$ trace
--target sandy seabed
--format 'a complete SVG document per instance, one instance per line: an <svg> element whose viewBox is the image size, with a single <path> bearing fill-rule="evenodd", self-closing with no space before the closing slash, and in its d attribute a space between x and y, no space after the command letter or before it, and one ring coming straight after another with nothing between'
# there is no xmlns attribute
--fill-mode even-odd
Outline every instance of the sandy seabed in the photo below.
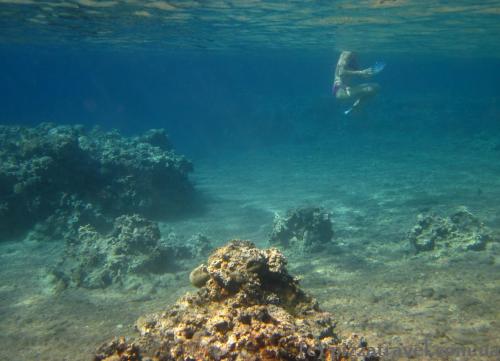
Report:
<svg viewBox="0 0 500 361"><path fill-rule="evenodd" d="M207 201L206 209L193 217L161 225L162 230L188 235L202 231L219 245L233 238L253 240L258 246L265 247L275 212L283 213L290 207L305 205L321 205L333 213L335 246L319 255L300 255L287 252L290 273L302 277L302 287L317 298L322 308L333 313L339 334L358 332L366 336L371 346L388 345L392 359L408 359L406 352L413 352L415 360L491 360L500 346L500 255L499 246L480 252L467 252L456 257L435 257L430 254L412 255L405 237L420 212L431 211L446 214L464 205L496 233L500 235L500 173L499 152L477 140L452 138L433 141L423 139L381 138L356 139L341 138L307 146L281 147L221 153L194 160L196 170L193 179ZM102 290L68 289L57 293L47 279L45 270L63 255L59 242L43 243L32 242L4 242L0 244L0 346L4 360L89 360L98 345L116 335L134 335L134 323L140 315L164 309L187 291L194 291L188 280L189 268L171 275L171 285L168 289L151 286L137 291L124 289ZM466 356L475 350L491 353L484 356Z"/></svg>

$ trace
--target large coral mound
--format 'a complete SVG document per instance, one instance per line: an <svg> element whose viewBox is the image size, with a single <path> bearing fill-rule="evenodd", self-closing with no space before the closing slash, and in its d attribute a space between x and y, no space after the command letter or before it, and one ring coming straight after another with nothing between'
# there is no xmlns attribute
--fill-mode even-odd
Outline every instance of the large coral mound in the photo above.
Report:
<svg viewBox="0 0 500 361"><path fill-rule="evenodd" d="M15 236L30 229L38 222L46 222L40 229L48 238L67 235L58 233L68 229L77 230L79 226L89 223L96 225L110 223L118 215L136 213L151 216L178 212L180 207L188 204L192 194L192 188L187 175L192 169L191 163L172 149L166 134L163 130L150 130L141 136L130 138L124 137L115 131L105 132L97 128L89 131L82 126L61 126L45 123L36 127L0 126L0 239Z"/></svg>
<svg viewBox="0 0 500 361"><path fill-rule="evenodd" d="M102 361L121 360L256 360L359 360L354 354L361 355L359 359L378 360L376 355L367 356L366 341L355 337L343 342L334 332L335 324L329 313L321 311L316 301L300 289L297 280L287 273L285 257L276 249L259 250L252 243L244 241L233 241L224 247L218 249L208 258L208 263L195 269L191 275L191 281L201 289L195 294L188 294L164 312L144 317L138 320L137 327L141 335L134 343L123 339L114 341L101 347L94 360Z"/></svg>
<svg viewBox="0 0 500 361"><path fill-rule="evenodd" d="M283 248L291 248L300 252L309 252L322 251L331 241L334 235L332 227L331 215L324 209L320 207L302 207L288 210L285 216L276 215L274 220L273 227L269 240L269 243L274 246L279 246Z"/></svg>
<svg viewBox="0 0 500 361"><path fill-rule="evenodd" d="M475 216L465 208L462 207L448 217L442 217L431 214L419 214L417 223L409 232L407 238L410 244L416 252L433 251L443 253L461 252L470 250L477 251L484 250L489 242L493 241L493 237L491 231Z"/></svg>

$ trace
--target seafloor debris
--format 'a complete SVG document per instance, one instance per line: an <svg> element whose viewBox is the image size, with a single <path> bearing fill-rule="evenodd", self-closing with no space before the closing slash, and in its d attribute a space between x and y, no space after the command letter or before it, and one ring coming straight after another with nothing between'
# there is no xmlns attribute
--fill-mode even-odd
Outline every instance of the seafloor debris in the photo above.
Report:
<svg viewBox="0 0 500 361"><path fill-rule="evenodd" d="M274 246L279 246L285 248L293 248L303 252L322 251L325 245L332 241L333 235L331 216L325 209L318 207L303 207L289 210L284 217L276 215L274 220L273 229L270 236L269 243Z"/></svg>
<svg viewBox="0 0 500 361"><path fill-rule="evenodd" d="M208 239L202 235L196 235L197 243L184 242L183 244L171 236L167 240L162 239L158 225L137 215L121 216L115 220L113 230L106 235L101 234L89 225L80 227L76 239L67 239L66 254L58 265L49 272L54 276L53 280L59 285L92 288L99 288L130 283L131 279L152 274L160 274L179 267L181 260L189 260L198 259L202 255L206 255L211 247Z"/></svg>
<svg viewBox="0 0 500 361"><path fill-rule="evenodd" d="M248 241L234 241L218 249L209 257L206 265L202 265L193 272L191 279L200 291L185 296L163 312L140 318L136 326L141 335L135 341L117 340L100 347L94 361L129 360L205 360L269 360L312 360L379 360L378 356L370 353L365 339L354 336L343 341L335 332L335 323L329 313L321 311L316 301L300 289L297 280L287 273L285 257L275 248L260 250Z"/></svg>
<svg viewBox="0 0 500 361"><path fill-rule="evenodd" d="M491 231L476 217L465 208L463 207L448 217L443 218L433 214L422 214L418 215L417 223L409 232L407 238L416 252L429 251L449 251L451 252L472 250L477 251L484 250L489 242L493 240Z"/></svg>
<svg viewBox="0 0 500 361"><path fill-rule="evenodd" d="M188 205L193 192L187 175L192 169L191 163L182 156L175 153L171 147L166 134L163 130L150 130L140 137L126 138L115 132L105 132L97 128L89 131L82 126L61 126L45 123L36 127L0 126L0 240L16 236L31 229L37 223L42 222L35 237L63 238L68 229L75 233L79 226L90 223L97 227L104 222L110 225L115 217L124 214L138 213L144 215L168 214L179 211L179 207Z"/></svg>

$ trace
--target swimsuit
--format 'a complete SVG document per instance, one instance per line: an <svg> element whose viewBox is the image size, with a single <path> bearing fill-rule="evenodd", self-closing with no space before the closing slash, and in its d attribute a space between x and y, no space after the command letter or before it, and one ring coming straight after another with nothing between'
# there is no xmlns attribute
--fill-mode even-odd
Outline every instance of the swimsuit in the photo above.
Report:
<svg viewBox="0 0 500 361"><path fill-rule="evenodd" d="M332 93L335 97L336 96L340 89L341 90L348 96L350 96L350 92L347 86L343 85L340 81L335 81L333 85L332 86Z"/></svg>
<svg viewBox="0 0 500 361"><path fill-rule="evenodd" d="M332 86L332 93L335 97L336 96L338 91L341 87L342 86L340 82L334 82L334 84Z"/></svg>

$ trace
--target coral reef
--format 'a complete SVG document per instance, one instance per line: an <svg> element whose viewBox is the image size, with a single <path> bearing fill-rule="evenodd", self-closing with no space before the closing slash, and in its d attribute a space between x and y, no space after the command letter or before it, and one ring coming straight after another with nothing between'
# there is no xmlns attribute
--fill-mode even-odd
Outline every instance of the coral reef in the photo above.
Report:
<svg viewBox="0 0 500 361"><path fill-rule="evenodd" d="M323 250L326 244L330 243L334 234L332 228L331 215L325 209L318 207L301 207L303 208L292 209L288 211L284 217L280 216L276 214L269 240L269 243L274 246L279 246L283 248L291 248L303 252L310 252Z"/></svg>
<svg viewBox="0 0 500 361"><path fill-rule="evenodd" d="M200 233L195 234L190 237L186 239L180 236L174 232L169 232L166 237L162 242L166 242L170 246L175 247L177 250L178 257L183 258L191 258L195 259L204 258L212 251L213 247L210 240L204 235Z"/></svg>
<svg viewBox="0 0 500 361"><path fill-rule="evenodd" d="M407 236L408 241L416 253L426 251L447 252L451 253L472 250L477 251L484 250L489 242L493 240L491 231L475 216L463 207L449 216L444 218L433 214L419 214L417 223L410 231Z"/></svg>
<svg viewBox="0 0 500 361"><path fill-rule="evenodd" d="M160 274L181 267L180 260L193 260L208 252L210 241L204 235L196 235L195 238L202 239L203 248L197 249L192 243L182 247L180 240L162 239L158 225L138 215L131 216L121 216L115 219L113 230L106 235L101 234L89 225L80 227L76 239L68 239L64 258L50 272L54 277L54 281L65 286L70 286L90 288L103 288L113 285L124 285L130 283L131 278L145 277L151 274Z"/></svg>
<svg viewBox="0 0 500 361"><path fill-rule="evenodd" d="M199 290L196 294L187 294L163 312L140 318L135 325L141 335L134 341L119 339L102 346L94 357L94 361L129 360L242 360L291 360L379 360L378 356L369 352L366 340L355 335L343 341L335 332L335 323L329 313L321 311L316 301L300 289L297 280L287 273L285 257L275 248L260 250L248 241L233 241L218 249L208 258L208 262L199 266L191 275L191 280Z"/></svg>
<svg viewBox="0 0 500 361"><path fill-rule="evenodd" d="M98 227L106 223L110 226L114 218L120 215L136 213L147 216L166 215L177 212L190 203L193 192L188 176L192 169L192 164L182 156L174 152L164 130L151 130L139 137L125 138L115 131L105 132L96 127L90 131L81 126L57 126L53 124L44 123L36 127L0 126L0 239L17 236L30 229L38 222L47 222L39 226L39 237L61 238L66 235L56 233L69 226L74 235L80 226L90 223Z"/></svg>
<svg viewBox="0 0 500 361"><path fill-rule="evenodd" d="M91 203L83 201L75 195L70 195L64 194L59 201L58 208L55 209L54 212L42 221L36 223L28 234L28 239L39 241L44 240L59 239L70 240L78 237L78 231L80 226L85 225L90 225L97 230L102 231L107 230L110 226L111 218L103 215L102 208Z"/></svg>

